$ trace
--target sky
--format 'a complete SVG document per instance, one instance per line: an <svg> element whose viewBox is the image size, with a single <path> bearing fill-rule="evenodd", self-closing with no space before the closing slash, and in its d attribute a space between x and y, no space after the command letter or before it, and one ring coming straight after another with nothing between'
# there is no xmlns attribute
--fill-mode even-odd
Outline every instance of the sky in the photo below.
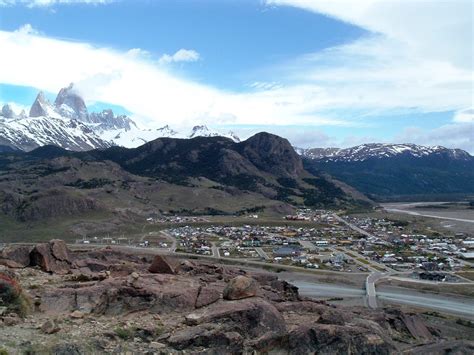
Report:
<svg viewBox="0 0 474 355"><path fill-rule="evenodd" d="M285 136L297 147L346 147L368 142L410 143L461 148L474 154L474 135L473 2L467 0L151 0L0 0L0 103L13 103L16 109L28 108L40 89L52 100L60 89L73 82L86 100L90 111L111 107L117 112L129 114L144 127L160 127L167 124L178 129L204 124L221 131L234 130L242 139L262 130Z"/></svg>

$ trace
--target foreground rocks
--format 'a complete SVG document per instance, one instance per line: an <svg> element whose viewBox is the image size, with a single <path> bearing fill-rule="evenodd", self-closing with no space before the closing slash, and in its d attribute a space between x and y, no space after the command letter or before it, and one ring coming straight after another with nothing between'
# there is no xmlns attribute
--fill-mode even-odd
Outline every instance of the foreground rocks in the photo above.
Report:
<svg viewBox="0 0 474 355"><path fill-rule="evenodd" d="M420 352L434 353L432 344L441 343L440 349L454 349L460 353L473 348L468 341L452 338L440 338L442 331L419 314L403 312L398 309L370 311L360 307L334 307L324 302L301 299L295 287L278 279L275 274L207 263L156 256L127 254L112 248L71 252L62 241L51 241L28 249L10 250L2 253L3 259L23 266L29 260L27 267L3 267L0 271L5 284L19 290L21 286L27 290L32 307L29 314L20 314L13 308L0 305L0 342L10 354L28 352L33 348L39 353L85 354L90 353L176 353L237 354L253 352L283 354L392 354L415 349ZM462 337L470 339L465 332L474 332L467 326L462 326Z"/></svg>
<svg viewBox="0 0 474 355"><path fill-rule="evenodd" d="M243 276L238 276L233 279L229 281L229 282L224 290L223 295L224 299L229 300L236 300L256 296L258 289L257 281L252 278L247 277Z"/></svg>

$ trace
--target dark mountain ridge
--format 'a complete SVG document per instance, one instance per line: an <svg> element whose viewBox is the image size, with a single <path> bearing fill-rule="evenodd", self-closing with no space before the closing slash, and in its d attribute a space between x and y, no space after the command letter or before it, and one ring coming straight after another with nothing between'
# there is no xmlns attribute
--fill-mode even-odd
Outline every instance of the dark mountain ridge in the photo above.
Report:
<svg viewBox="0 0 474 355"><path fill-rule="evenodd" d="M459 149L450 149L442 147L426 147L406 144L402 145L369 144L351 148L335 150L316 149L307 151L304 155L304 166L310 172L315 173L323 171L352 186L375 199L384 199L391 196L410 195L468 194L474 193L474 158L468 153Z"/></svg>
<svg viewBox="0 0 474 355"><path fill-rule="evenodd" d="M136 148L130 149L115 146L86 152L72 152L53 146L44 146L27 153L21 152L0 154L0 197L4 213L21 221L54 218L63 212L72 215L93 211L116 211L133 210L134 214L144 214L153 212L174 213L178 211L195 214L223 213L232 214L258 207L261 211L270 208L286 213L294 206L328 207L333 208L370 207L372 203L363 196L323 174L311 174L304 169L302 161L286 139L266 133L260 133L243 142L236 143L230 139L221 137L198 137L190 139L160 138ZM61 206L60 210L51 206Z"/></svg>

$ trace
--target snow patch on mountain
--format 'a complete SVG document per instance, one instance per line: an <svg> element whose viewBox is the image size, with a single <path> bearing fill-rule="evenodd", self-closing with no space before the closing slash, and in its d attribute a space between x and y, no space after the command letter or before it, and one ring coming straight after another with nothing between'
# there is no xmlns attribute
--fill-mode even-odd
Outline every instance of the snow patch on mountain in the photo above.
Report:
<svg viewBox="0 0 474 355"><path fill-rule="evenodd" d="M46 98L43 92L39 92L31 108L28 117L25 112L16 114L10 105L4 105L0 112L0 144L6 145L28 151L47 144L51 144L72 150L87 150L117 145L128 147L136 147L155 139L164 137L185 138L225 136L237 142L241 140L232 131L224 134L213 130L204 125L196 125L189 131L185 130L178 132L167 125L159 128L141 127L131 118L125 115L115 115L111 109L89 113L86 104L74 85L74 83L60 90L53 104Z"/></svg>
<svg viewBox="0 0 474 355"><path fill-rule="evenodd" d="M412 144L394 144L372 143L370 144L364 144L353 147L343 149L337 148L320 148L304 149L296 148L296 151L302 156L307 158L324 162L347 162L364 161L370 159L379 159L400 156L407 156L417 158L438 154L446 155L454 159L469 159L473 158L467 152L460 149L450 149L440 146L424 146Z"/></svg>

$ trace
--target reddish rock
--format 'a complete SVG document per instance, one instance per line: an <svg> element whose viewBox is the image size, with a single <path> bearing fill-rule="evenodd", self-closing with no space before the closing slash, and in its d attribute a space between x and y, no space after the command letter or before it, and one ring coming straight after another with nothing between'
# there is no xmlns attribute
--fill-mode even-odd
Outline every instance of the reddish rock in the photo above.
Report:
<svg viewBox="0 0 474 355"><path fill-rule="evenodd" d="M27 267L30 263L30 253L33 247L27 246L21 246L17 245L15 246L8 246L3 249L0 255L0 259L4 261L0 261L3 265L11 267L16 267L20 268Z"/></svg>
<svg viewBox="0 0 474 355"><path fill-rule="evenodd" d="M202 287L200 290L197 298L195 307L198 308L206 306L213 303L217 301L221 298L222 291L215 287L211 287L207 286L209 287Z"/></svg>
<svg viewBox="0 0 474 355"><path fill-rule="evenodd" d="M51 320L47 320L41 327L41 331L46 334L53 334L59 331L60 329L60 328L56 323L55 321Z"/></svg>
<svg viewBox="0 0 474 355"><path fill-rule="evenodd" d="M218 302L190 314L185 317L187 325L196 325L208 323L213 324L225 324L227 330L237 331L241 334L252 337L258 337L268 332L282 334L286 332L286 327L285 322L282 316L272 304L260 298L252 298L243 300L223 302Z"/></svg>
<svg viewBox="0 0 474 355"><path fill-rule="evenodd" d="M204 324L197 326L188 328L181 330L179 330L167 339L168 344L169 344L176 349L181 350L196 347L212 348L212 354L243 354L243 338L238 332L226 332L220 326L212 324Z"/></svg>
<svg viewBox="0 0 474 355"><path fill-rule="evenodd" d="M176 274L179 266L179 262L177 260L170 258L165 257L160 255L156 255L153 260L148 270L152 273L175 274Z"/></svg>
<svg viewBox="0 0 474 355"><path fill-rule="evenodd" d="M416 314L403 314L402 319L405 325L412 336L417 339L422 338L428 340L432 338L432 334L426 326L422 319Z"/></svg>
<svg viewBox="0 0 474 355"><path fill-rule="evenodd" d="M12 260L6 259L0 259L0 265L5 266L9 268L23 268L24 266Z"/></svg>
<svg viewBox="0 0 474 355"><path fill-rule="evenodd" d="M319 354L389 354L394 353L394 348L392 344L388 343L374 330L370 328L351 326L345 326L325 324L303 324L289 332L287 337L289 353L302 354L316 353Z"/></svg>
<svg viewBox="0 0 474 355"><path fill-rule="evenodd" d="M43 271L61 274L65 274L69 272L71 267L71 260L69 251L63 240L53 240L48 243L37 244L30 253L30 261L32 266L39 266Z"/></svg>
<svg viewBox="0 0 474 355"><path fill-rule="evenodd" d="M224 290L223 294L223 298L227 300L236 300L256 296L258 291L258 285L255 279L243 276L237 276L229 281L229 282Z"/></svg>
<svg viewBox="0 0 474 355"><path fill-rule="evenodd" d="M52 254L56 260L65 261L69 263L70 263L71 259L69 249L68 249L66 244L63 240L55 239L49 242L51 249Z"/></svg>

